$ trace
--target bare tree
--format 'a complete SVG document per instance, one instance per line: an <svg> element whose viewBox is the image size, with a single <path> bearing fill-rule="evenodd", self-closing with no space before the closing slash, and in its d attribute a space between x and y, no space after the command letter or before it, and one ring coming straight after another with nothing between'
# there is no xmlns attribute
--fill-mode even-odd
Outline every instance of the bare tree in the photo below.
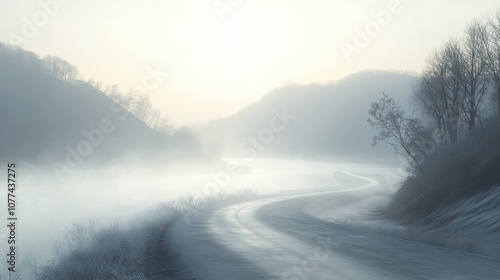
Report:
<svg viewBox="0 0 500 280"><path fill-rule="evenodd" d="M462 108L464 120L468 126L469 131L475 130L476 120L479 119L479 109L487 93L488 85L486 77L486 65L482 45L485 37L487 37L487 30L485 25L478 21L475 21L466 27L466 35L462 45L461 58L462 63L461 67L463 74L463 93Z"/></svg>
<svg viewBox="0 0 500 280"><path fill-rule="evenodd" d="M131 111L133 110L134 96L131 94L126 95L122 94L118 86L116 85L112 85L114 86L108 86L104 91L109 98L121 106L125 109Z"/></svg>
<svg viewBox="0 0 500 280"><path fill-rule="evenodd" d="M132 113L138 118L142 120L147 124L149 124L150 123L153 110L151 102L149 98L146 94L145 94L137 96L134 100L132 108Z"/></svg>
<svg viewBox="0 0 500 280"><path fill-rule="evenodd" d="M45 56L42 60L43 66L49 74L61 80L66 81L75 81L79 76L79 72L77 68L59 57L55 56Z"/></svg>
<svg viewBox="0 0 500 280"><path fill-rule="evenodd" d="M463 97L463 69L462 56L459 44L457 40L451 39L439 50L434 53L427 62L426 68L418 86L414 93L414 99L416 102L416 107L422 110L422 112L432 118L442 135L445 135L445 142L455 144L458 139L458 130Z"/></svg>
<svg viewBox="0 0 500 280"><path fill-rule="evenodd" d="M155 110L152 105L149 97L145 94L139 95L135 95L131 92L126 95L121 94L117 85L105 88L105 91L109 98L127 110L150 127L165 135L171 135L175 132L175 127L169 118L163 115L159 110Z"/></svg>
<svg viewBox="0 0 500 280"><path fill-rule="evenodd" d="M443 56L443 61L445 69L445 77L444 75L445 88L443 93L444 102L446 113L446 128L450 137L450 141L453 145L458 142L458 132L462 106L463 98L463 83L464 77L463 60L463 56L459 42L452 38L445 46Z"/></svg>
<svg viewBox="0 0 500 280"><path fill-rule="evenodd" d="M151 114L151 118L149 123L147 123L150 127L165 135L172 135L175 129L174 126L168 117L162 115L160 111L158 110L153 110Z"/></svg>
<svg viewBox="0 0 500 280"><path fill-rule="evenodd" d="M486 71L489 77L491 86L494 97L497 99L497 112L500 116L500 9L498 9L495 14L488 19L486 32L481 39L482 47L482 52L483 58L485 63Z"/></svg>
<svg viewBox="0 0 500 280"><path fill-rule="evenodd" d="M378 102L373 102L369 111L371 118L367 120L370 125L380 130L379 134L374 136L372 145L385 144L393 146L395 153L406 155L412 160L413 163L423 174L424 172L421 166L421 160L419 160L422 144L426 142L431 137L428 131L418 119L407 117L404 111L396 105L395 101L384 93L382 98Z"/></svg>
<svg viewBox="0 0 500 280"><path fill-rule="evenodd" d="M423 113L424 116L429 117L436 126L441 135L445 136L442 142L449 143L449 136L446 125L447 119L447 113L444 105L446 100L443 95L438 78L431 73L425 73L420 79L413 93L413 106Z"/></svg>

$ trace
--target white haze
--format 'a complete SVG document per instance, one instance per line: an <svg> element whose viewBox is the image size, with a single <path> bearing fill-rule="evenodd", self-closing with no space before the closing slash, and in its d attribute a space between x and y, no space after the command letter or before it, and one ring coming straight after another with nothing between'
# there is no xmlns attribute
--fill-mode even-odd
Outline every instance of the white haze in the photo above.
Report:
<svg viewBox="0 0 500 280"><path fill-rule="evenodd" d="M38 266L53 258L53 245L64 237L64 230L73 224L97 220L102 226L119 219L125 225L134 221L162 202L171 201L188 196L200 197L219 191L229 193L244 189L253 189L259 194L266 194L279 191L309 189L331 187L335 184L335 174L342 171L355 172L362 174L382 174L397 175L397 169L393 167L329 162L316 162L264 159L255 160L239 159L225 159L226 163L249 167L250 172L230 173L226 171L228 165L220 164L210 170L198 167L177 168L157 166L149 169L132 165L115 166L97 170L74 173L61 183L48 179L51 174L36 174L20 164L17 197L18 201L20 261L30 256L36 258ZM221 189L213 189L213 183L220 185ZM2 250L6 250L6 242L2 242ZM6 214L2 212L1 219L5 219ZM0 199L6 199L4 193Z"/></svg>

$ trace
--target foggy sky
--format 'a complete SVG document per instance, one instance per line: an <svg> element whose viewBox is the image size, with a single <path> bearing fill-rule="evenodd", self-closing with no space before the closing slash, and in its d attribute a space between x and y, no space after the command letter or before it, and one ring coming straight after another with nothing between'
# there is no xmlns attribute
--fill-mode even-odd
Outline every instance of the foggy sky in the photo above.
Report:
<svg viewBox="0 0 500 280"><path fill-rule="evenodd" d="M245 105L256 100L273 88L292 82L306 83L332 81L352 73L367 69L399 70L419 72L430 52L452 35L459 35L467 23L500 7L498 0L458 1L361 0L357 1L305 0L158 0L140 1L136 0L106 1L51 0L29 1L0 0L2 24L0 28L0 41L14 43L42 55L48 54L60 56L78 67L84 77L102 81L105 85L118 84L125 93L137 85L146 90L154 104L178 124L187 124L233 113ZM358 29L370 28L374 35L360 46ZM380 15L380 10L387 10L392 16L375 24L374 12ZM349 45L356 48L356 52L346 57L344 48Z"/></svg>

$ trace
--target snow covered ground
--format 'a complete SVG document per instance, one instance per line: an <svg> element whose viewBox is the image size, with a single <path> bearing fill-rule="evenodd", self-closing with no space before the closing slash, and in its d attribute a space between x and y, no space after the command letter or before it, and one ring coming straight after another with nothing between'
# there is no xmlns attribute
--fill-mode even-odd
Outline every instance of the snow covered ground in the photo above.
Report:
<svg viewBox="0 0 500 280"><path fill-rule="evenodd" d="M345 181L361 184L364 192L354 192L348 195L350 199L346 201L345 196L341 198L331 197L322 199L320 198L310 202L303 209L304 212L319 219L330 222L356 228L370 230L403 230L407 228L394 222L381 218L381 212L390 201L394 188L387 186L388 182L381 180L379 175L375 174L370 175L374 177L379 177L378 180L365 176L350 172L343 172L337 175L345 177Z"/></svg>
<svg viewBox="0 0 500 280"><path fill-rule="evenodd" d="M199 198L225 193L237 192L243 189L252 189L261 195L282 191L329 188L339 183L339 178L335 177L336 172L344 170L376 171L387 169L375 166L346 163L259 159L252 160L241 159L225 159L225 164L210 169L195 167L185 170L159 166L154 168L129 165L107 167L89 171L76 168L63 182L52 181L50 174L44 174L45 170L35 172L27 166L19 164L18 200L20 260L36 259L38 265L43 264L54 256L56 243L65 241L65 229L75 224L84 224L93 219L103 225L119 220L125 224L136 219L160 203L193 196ZM230 164L244 166L243 172L231 172L227 169ZM7 242L1 242L0 251L6 251ZM0 199L6 199L6 192L0 192ZM1 211L0 218L6 220L6 213ZM6 236L5 231L0 239L5 240Z"/></svg>
<svg viewBox="0 0 500 280"><path fill-rule="evenodd" d="M105 223L119 218L125 222L136 219L159 203L189 197L201 198L222 193L238 192L244 189L251 189L264 196L289 193L312 192L337 189L347 185L356 191L343 193L340 197L332 196L316 197L299 206L301 212L329 222L437 245L444 240L435 236L442 236L438 231L424 234L420 231L410 231L406 227L381 219L378 212L388 201L391 195L396 191L400 173L397 167L363 164L263 159L250 161L243 159L225 159L226 164L209 170L191 170L187 172L165 172L160 168L153 170L131 168L124 170L120 168L103 170L83 179L79 177L70 178L66 183L53 185L42 179L21 174L21 181L19 191L20 206L19 211L21 228L20 232L21 250L21 260L33 255L40 265L52 257L54 243L64 238L64 229L74 223L83 223L93 219ZM493 239L495 232L486 236L478 234L494 231L498 224L495 214L499 211L500 190L496 189L488 193L479 195L464 203L442 210L445 214L432 219L437 222L441 218L451 221L446 228L447 232L459 231L466 232L461 240L447 239L449 247L460 249L471 240L482 240L485 245L482 252L495 247L490 244L498 244L498 239ZM227 167L232 164L243 166L241 170L232 173ZM463 225L468 225L468 230L464 231ZM482 218L477 218L479 213L483 213Z"/></svg>
<svg viewBox="0 0 500 280"><path fill-rule="evenodd" d="M403 239L356 229L348 222L357 221L358 225L366 225L382 201L376 197L386 197L393 190L380 183L379 169L364 167L353 168L354 172L347 172L343 169L335 168L328 188L297 189L293 191L276 192L251 200L207 209L187 223L181 219L174 222L166 231L165 242L168 246L165 250L164 264L174 259L180 263L175 276L180 279L386 279L423 279L427 280L442 279L456 279L471 280L498 279L500 268L497 262L416 242L409 242ZM310 216L306 211L313 213L323 219ZM368 176L378 178L366 181ZM384 229L392 224L386 223Z"/></svg>
<svg viewBox="0 0 500 280"><path fill-rule="evenodd" d="M381 212L391 199L391 189L384 185L388 182L375 180L371 178L350 173L344 174L365 180L368 192L361 193L354 193L349 203L344 203L335 198L313 200L303 208L304 212L325 221L349 227L423 243L479 255L489 258L500 260L500 221L497 216L500 211L500 187L493 188L486 192L481 193L447 207L443 207L425 219L418 225L405 225L401 223L389 220L381 216Z"/></svg>

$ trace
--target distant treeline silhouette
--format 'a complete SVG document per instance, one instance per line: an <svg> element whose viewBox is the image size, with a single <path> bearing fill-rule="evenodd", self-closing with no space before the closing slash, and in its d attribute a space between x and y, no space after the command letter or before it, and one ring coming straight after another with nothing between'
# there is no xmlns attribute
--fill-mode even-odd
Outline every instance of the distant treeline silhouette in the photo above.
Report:
<svg viewBox="0 0 500 280"><path fill-rule="evenodd" d="M378 99L378 94L384 91L393 94L399 103L408 103L412 92L411 85L416 83L417 77L410 73L378 71L365 71L350 76L338 81L324 84L289 85L278 88L265 95L259 101L247 106L234 115L199 125L195 127L208 149L218 153L229 154L241 157L268 156L302 157L312 159L353 158L364 159L371 158L379 162L382 158L392 161L393 154L387 149L372 149L370 138L376 131L367 124L369 101ZM285 128L273 134L272 141L267 142L265 133L275 115L275 110L292 114L296 116Z"/></svg>
<svg viewBox="0 0 500 280"><path fill-rule="evenodd" d="M115 159L120 156L134 154L139 157L154 155L159 156L164 152L178 156L199 154L200 150L197 137L187 128L175 128L169 121L153 108L147 96L133 95L120 95L116 87L109 87L103 90L101 84L92 80L84 81L75 66L56 56L46 56L41 58L36 54L17 47L0 43L0 128L2 132L0 139L0 159L19 159L49 163L53 161L64 161L69 149L76 149L78 144L89 139L85 133L98 129L103 120L113 128L111 133L103 135L103 140L92 146L92 153L87 156L87 161Z"/></svg>

